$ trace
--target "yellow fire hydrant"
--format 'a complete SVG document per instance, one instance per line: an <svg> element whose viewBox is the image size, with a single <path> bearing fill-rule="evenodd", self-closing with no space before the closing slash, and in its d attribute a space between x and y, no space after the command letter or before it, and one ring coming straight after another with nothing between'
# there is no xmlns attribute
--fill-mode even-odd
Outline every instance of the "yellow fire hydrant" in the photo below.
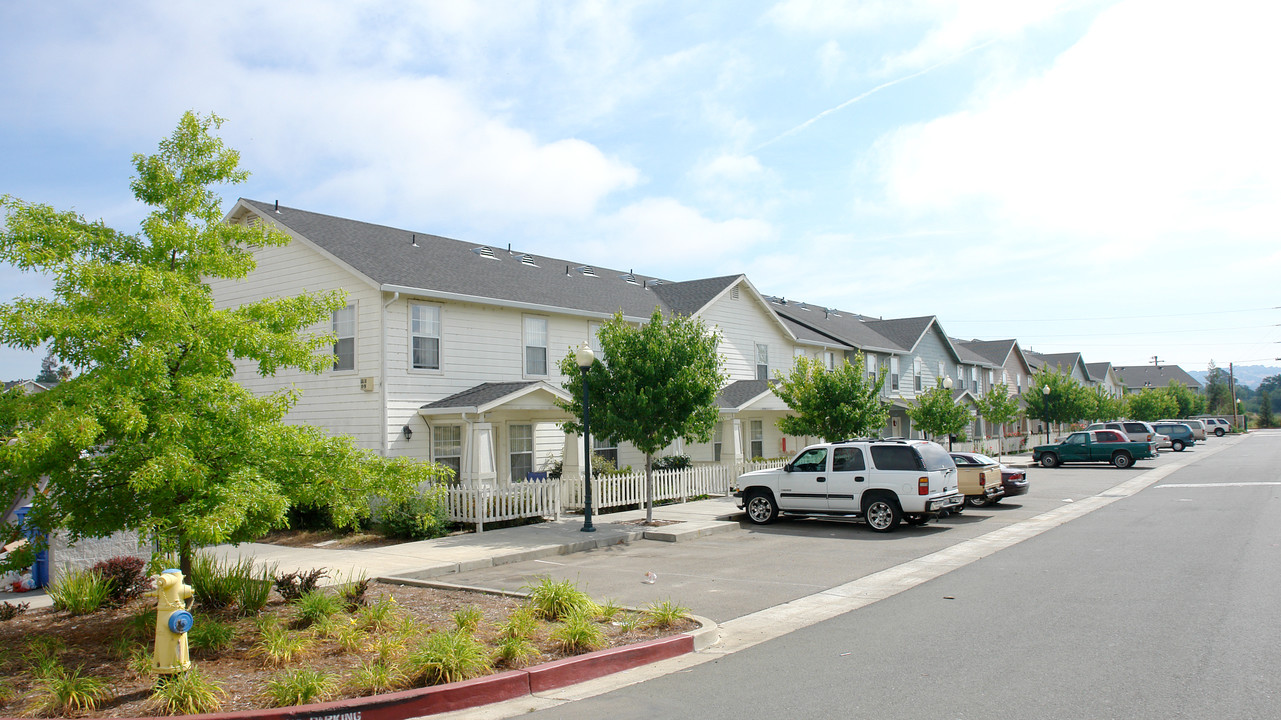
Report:
<svg viewBox="0 0 1281 720"><path fill-rule="evenodd" d="M152 665L153 672L162 675L171 675L184 672L190 668L187 633L192 627L193 617L185 607L185 600L192 597L193 589L184 583L181 571L177 569L166 569L158 576L156 589L153 594L158 598L156 622L155 643Z"/></svg>

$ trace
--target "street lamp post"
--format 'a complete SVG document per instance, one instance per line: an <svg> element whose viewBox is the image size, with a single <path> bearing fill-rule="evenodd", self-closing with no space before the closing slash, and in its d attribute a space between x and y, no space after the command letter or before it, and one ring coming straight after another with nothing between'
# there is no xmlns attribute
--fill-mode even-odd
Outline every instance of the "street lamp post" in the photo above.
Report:
<svg viewBox="0 0 1281 720"><path fill-rule="evenodd" d="M576 362L582 373L583 385L583 419L584 465L584 494L585 500L583 532L596 532L592 520L591 446L589 423L589 371L594 361L594 353L585 340L576 351L575 356Z"/></svg>
<svg viewBox="0 0 1281 720"><path fill-rule="evenodd" d="M944 388L950 391L953 386L953 381L949 375L944 377L942 384ZM953 442L954 434L949 433L949 452L951 452L953 448Z"/></svg>
<svg viewBox="0 0 1281 720"><path fill-rule="evenodd" d="M1046 444L1050 444L1049 429L1049 398L1051 390L1047 383L1042 389L1044 401L1044 410L1045 426Z"/></svg>

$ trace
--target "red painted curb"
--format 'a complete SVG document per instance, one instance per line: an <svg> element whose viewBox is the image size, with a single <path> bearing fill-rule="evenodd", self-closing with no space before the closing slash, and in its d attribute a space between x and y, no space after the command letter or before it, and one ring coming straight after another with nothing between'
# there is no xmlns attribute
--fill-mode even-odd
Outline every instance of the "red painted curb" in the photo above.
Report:
<svg viewBox="0 0 1281 720"><path fill-rule="evenodd" d="M394 693L298 706L195 715L175 716L188 720L397 720L406 717L427 715L484 705L570 685L694 651L694 637L688 633L617 648L613 648L551 662L525 669L509 671L461 682L402 691Z"/></svg>
<svg viewBox="0 0 1281 720"><path fill-rule="evenodd" d="M535 693L562 687L691 652L695 649L692 635L683 634L627 646L604 650L542 664L528 669L530 690Z"/></svg>

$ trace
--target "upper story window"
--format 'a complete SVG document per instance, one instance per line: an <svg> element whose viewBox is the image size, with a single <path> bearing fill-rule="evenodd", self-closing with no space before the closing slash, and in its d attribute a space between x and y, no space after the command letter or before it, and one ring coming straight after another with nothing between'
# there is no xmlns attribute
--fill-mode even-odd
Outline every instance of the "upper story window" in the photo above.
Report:
<svg viewBox="0 0 1281 720"><path fill-rule="evenodd" d="M890 377L891 381L890 385L890 389L894 391L899 390L899 368L898 357L890 357Z"/></svg>
<svg viewBox="0 0 1281 720"><path fill-rule="evenodd" d="M541 317L524 317L525 374L533 376L544 376L548 374L548 319Z"/></svg>
<svg viewBox="0 0 1281 720"><path fill-rule="evenodd" d="M982 389L980 383L979 369L976 367L970 367L971 385L974 392L981 392Z"/></svg>
<svg viewBox="0 0 1281 720"><path fill-rule="evenodd" d="M918 392L922 391L923 387L922 368L923 364L920 358L916 358L913 363L914 390Z"/></svg>
<svg viewBox="0 0 1281 720"><path fill-rule="evenodd" d="M756 380L769 380L769 374L768 345L764 344L755 344L756 368Z"/></svg>
<svg viewBox="0 0 1281 720"><path fill-rule="evenodd" d="M355 370L356 308L353 304L332 313L332 328L336 338L333 351L336 359L333 367L334 371Z"/></svg>
<svg viewBox="0 0 1281 720"><path fill-rule="evenodd" d="M964 390L966 389L966 375L964 367L958 364L957 369L957 385L959 389Z"/></svg>
<svg viewBox="0 0 1281 720"><path fill-rule="evenodd" d="M433 305L411 304L411 360L413 368L439 370L441 366L440 361L441 326L440 315L440 307Z"/></svg>
<svg viewBox="0 0 1281 720"><path fill-rule="evenodd" d="M1016 374L1017 381L1016 390L1017 394L1022 394L1023 390L1023 377L1021 373Z"/></svg>
<svg viewBox="0 0 1281 720"><path fill-rule="evenodd" d="M877 375L877 359L875 354L869 353L865 355L865 365L867 372L869 383L875 383Z"/></svg>
<svg viewBox="0 0 1281 720"><path fill-rule="evenodd" d="M832 351L827 351L824 353L825 365L829 371L834 370L836 365L836 353Z"/></svg>

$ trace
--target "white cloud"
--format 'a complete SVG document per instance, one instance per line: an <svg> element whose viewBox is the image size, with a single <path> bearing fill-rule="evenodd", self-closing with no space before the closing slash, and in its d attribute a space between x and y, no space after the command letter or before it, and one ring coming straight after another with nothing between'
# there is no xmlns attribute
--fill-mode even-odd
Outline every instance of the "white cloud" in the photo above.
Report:
<svg viewBox="0 0 1281 720"><path fill-rule="evenodd" d="M747 218L733 218L721 221L713 220L672 198L657 197L640 200L603 219L598 223L600 240L580 244L581 252L590 257L602 258L601 262L612 266L634 268L647 274L665 275L674 281L741 272L748 256L775 238L775 229L765 221Z"/></svg>
<svg viewBox="0 0 1281 720"><path fill-rule="evenodd" d="M1016 88L1000 88L970 109L896 131L881 140L876 153L888 200L898 209L928 215L987 213L1001 227L1055 236L1099 237L1131 242L1157 236L1186 237L1205 232L1259 234L1272 224L1281 199L1281 145L1277 132L1281 109L1267 91L1281 55L1267 28L1277 26L1243 3L1219 4L1211 14L1192 6L1130 1L1101 14L1082 40L1060 56L1050 71Z"/></svg>

